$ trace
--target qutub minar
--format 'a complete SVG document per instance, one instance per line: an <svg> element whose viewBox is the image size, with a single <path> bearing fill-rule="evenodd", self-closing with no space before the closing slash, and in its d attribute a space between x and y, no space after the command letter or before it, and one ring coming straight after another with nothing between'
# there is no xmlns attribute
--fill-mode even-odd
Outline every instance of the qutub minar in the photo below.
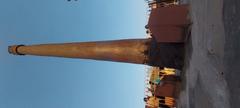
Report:
<svg viewBox="0 0 240 108"><path fill-rule="evenodd" d="M148 24L145 26L149 35L151 35L151 38L139 39L131 39L113 40L103 41L85 42L63 43L42 44L34 45L17 45L9 46L8 49L9 53L16 55L31 55L46 56L61 57L74 58L89 59L110 61L150 65L160 69L160 68L167 67L182 70L184 62L184 43L188 34L187 29L191 21L188 18L188 5L166 5L161 2L154 1L149 3L149 5L151 8L151 12L149 18ZM178 94L177 91L178 91L177 87L179 83L175 75L167 75L161 80L165 83L152 86L150 88L150 90L155 89L152 92L156 97L153 97L155 100L158 95L158 97L169 97L176 98ZM153 108L146 100L145 108ZM172 102L171 106L176 106L176 102ZM166 101L163 105L167 105Z"/></svg>
<svg viewBox="0 0 240 108"><path fill-rule="evenodd" d="M142 64L146 64L151 66L166 67L181 69L183 65L183 60L185 33L186 28L190 22L187 19L188 9L188 5L176 5L167 7L153 9L150 15L148 24L146 28L151 32L153 38L141 39L132 39L114 40L106 41L86 42L68 43L50 44L28 45L17 45L9 46L8 50L10 54L21 55L27 55L50 56L87 59L102 60L110 61L131 63Z"/></svg>

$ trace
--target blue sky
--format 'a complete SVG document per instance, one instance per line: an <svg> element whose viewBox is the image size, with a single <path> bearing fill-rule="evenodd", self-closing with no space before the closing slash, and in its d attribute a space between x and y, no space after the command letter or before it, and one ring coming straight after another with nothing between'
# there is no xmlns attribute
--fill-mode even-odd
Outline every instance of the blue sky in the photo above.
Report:
<svg viewBox="0 0 240 108"><path fill-rule="evenodd" d="M74 42L121 39L132 38L145 38L145 31L144 27L147 21L146 16L146 5L143 0L81 0L69 2L66 0L1 0L0 3L0 75L0 108L144 108L143 95L144 97L144 78L146 66L140 65L100 61L76 59L71 59L48 57L26 56L15 56L7 54L7 46L14 44L28 44L51 43Z"/></svg>

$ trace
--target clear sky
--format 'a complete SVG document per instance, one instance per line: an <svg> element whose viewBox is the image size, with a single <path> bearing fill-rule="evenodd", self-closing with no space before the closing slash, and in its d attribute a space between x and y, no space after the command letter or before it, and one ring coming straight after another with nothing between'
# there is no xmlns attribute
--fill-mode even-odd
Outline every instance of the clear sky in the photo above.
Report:
<svg viewBox="0 0 240 108"><path fill-rule="evenodd" d="M0 108L144 108L144 104L143 100L144 94L144 84L145 66L132 64L88 60L30 56L17 56L9 55L7 51L7 46L14 44L27 44L51 43L74 42L120 39L131 38L145 38L145 31L144 27L147 21L146 16L146 5L143 0L81 0L69 2L66 0L1 0L0 3L0 75Z"/></svg>

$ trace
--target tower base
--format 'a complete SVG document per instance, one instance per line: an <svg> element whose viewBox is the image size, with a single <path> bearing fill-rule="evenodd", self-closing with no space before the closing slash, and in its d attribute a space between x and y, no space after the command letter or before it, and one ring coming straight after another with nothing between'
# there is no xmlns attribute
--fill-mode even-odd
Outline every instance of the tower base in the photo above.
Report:
<svg viewBox="0 0 240 108"><path fill-rule="evenodd" d="M148 64L151 66L157 66L161 68L166 67L173 68L177 69L182 70L184 63L184 43L166 43L162 42L158 43L153 39L151 45L149 49L149 59Z"/></svg>

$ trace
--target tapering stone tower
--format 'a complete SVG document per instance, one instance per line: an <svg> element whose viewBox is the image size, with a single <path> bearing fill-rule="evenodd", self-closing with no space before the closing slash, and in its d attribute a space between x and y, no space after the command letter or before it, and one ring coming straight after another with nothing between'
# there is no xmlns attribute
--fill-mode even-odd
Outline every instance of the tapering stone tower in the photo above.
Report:
<svg viewBox="0 0 240 108"><path fill-rule="evenodd" d="M70 43L52 44L26 45L17 45L9 46L8 51L13 54L18 55L28 55L49 56L75 58L88 59L101 60L121 62L140 64L145 64L153 66L166 67L170 67L180 69L182 68L183 60L183 44L171 43L158 43L152 39L126 39L124 40L99 41L93 42L84 42Z"/></svg>

